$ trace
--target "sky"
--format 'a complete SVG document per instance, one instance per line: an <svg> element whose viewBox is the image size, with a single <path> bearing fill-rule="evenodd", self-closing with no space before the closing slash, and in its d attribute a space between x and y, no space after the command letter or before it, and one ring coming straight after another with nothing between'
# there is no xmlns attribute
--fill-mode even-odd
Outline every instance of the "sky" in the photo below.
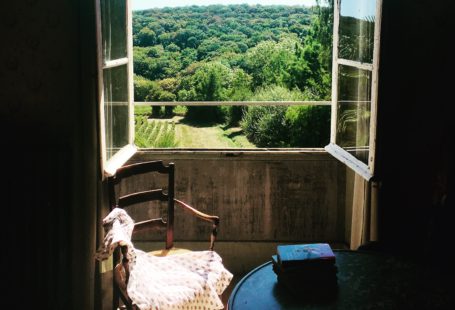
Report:
<svg viewBox="0 0 455 310"><path fill-rule="evenodd" d="M375 15L376 5L376 1L374 0L371 0L367 1L342 1L341 4L341 8L340 12L342 16L350 16L362 19L368 16L373 16Z"/></svg>
<svg viewBox="0 0 455 310"><path fill-rule="evenodd" d="M201 6L205 5L220 4L228 5L229 4L243 4L245 3L250 4L273 5L279 4L284 5L303 5L310 6L315 5L316 1L314 0L223 0L159 0L133 0L133 10L140 10L152 8L173 7L184 6L197 5Z"/></svg>

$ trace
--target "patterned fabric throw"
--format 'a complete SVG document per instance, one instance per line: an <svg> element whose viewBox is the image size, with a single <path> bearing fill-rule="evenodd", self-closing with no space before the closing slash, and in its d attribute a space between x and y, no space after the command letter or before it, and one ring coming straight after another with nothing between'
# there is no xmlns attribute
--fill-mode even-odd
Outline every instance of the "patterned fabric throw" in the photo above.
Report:
<svg viewBox="0 0 455 310"><path fill-rule="evenodd" d="M117 245L127 246L130 272L130 276L127 288L128 295L141 310L194 309L224 309L220 296L229 284L233 276L223 265L221 257L215 251L197 251L162 257L153 256L134 248L131 239L134 222L123 209L115 208L103 221L106 234L104 241L104 246L99 249L96 256L97 260L104 260L110 256Z"/></svg>

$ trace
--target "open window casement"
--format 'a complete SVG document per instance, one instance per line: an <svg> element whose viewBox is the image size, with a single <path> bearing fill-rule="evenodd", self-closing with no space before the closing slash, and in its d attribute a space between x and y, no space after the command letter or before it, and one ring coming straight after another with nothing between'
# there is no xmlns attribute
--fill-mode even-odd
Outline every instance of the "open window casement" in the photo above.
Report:
<svg viewBox="0 0 455 310"><path fill-rule="evenodd" d="M335 0L334 7L333 65L332 82L332 115L330 144L325 147L326 150L368 181L374 175L376 123L378 80L379 46L382 0Z"/></svg>
<svg viewBox="0 0 455 310"><path fill-rule="evenodd" d="M99 85L99 115L102 168L104 174L111 175L135 153L134 138L133 74L132 51L132 17L131 0L96 0L97 30Z"/></svg>

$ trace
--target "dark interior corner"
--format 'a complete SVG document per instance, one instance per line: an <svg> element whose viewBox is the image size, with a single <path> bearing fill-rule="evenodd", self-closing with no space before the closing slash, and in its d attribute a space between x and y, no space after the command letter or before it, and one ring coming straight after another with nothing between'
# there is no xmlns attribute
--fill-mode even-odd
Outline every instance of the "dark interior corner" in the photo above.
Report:
<svg viewBox="0 0 455 310"><path fill-rule="evenodd" d="M2 281L6 289L2 295L7 297L21 291L25 296L18 299L7 298L4 305L24 308L33 304L45 309L98 309L99 295L93 258L96 242L91 236L96 236L99 213L97 191L100 185L96 119L96 86L94 5L92 0L31 1L3 1L0 7L5 16L0 21L2 39L0 81L0 120L4 154L2 207L5 237L2 249L2 268L8 275ZM452 230L455 211L455 183L453 170L454 130L453 112L449 109L453 102L453 78L454 68L452 42L454 3L449 1L400 1L384 0L377 141L377 180L380 184L379 208L380 216L379 237L384 248L410 256L424 259L435 267L453 269Z"/></svg>
<svg viewBox="0 0 455 310"><path fill-rule="evenodd" d="M377 143L378 143L377 177L381 184L380 202L382 223L381 228L382 239L394 249L423 257L423 253L432 257L435 248L442 249L443 245L449 243L450 235L448 222L454 213L453 198L454 193L453 156L453 123L449 112L451 81L450 75L453 70L453 63L447 37L453 21L447 13L453 5L446 2L436 8L427 1L412 2L404 1L389 3L385 1L384 5L383 36L382 40L379 101L380 99ZM423 44L421 38L430 38L431 44Z"/></svg>

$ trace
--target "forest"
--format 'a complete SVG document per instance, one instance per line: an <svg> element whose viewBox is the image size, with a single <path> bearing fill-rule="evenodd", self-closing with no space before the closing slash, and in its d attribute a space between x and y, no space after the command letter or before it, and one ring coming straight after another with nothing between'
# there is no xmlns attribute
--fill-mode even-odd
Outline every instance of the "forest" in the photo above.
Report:
<svg viewBox="0 0 455 310"><path fill-rule="evenodd" d="M279 101L330 100L331 86L332 16L331 8L324 6L309 7L276 5L272 6L246 5L219 5L153 9L133 12L134 68L134 100L138 102L223 101ZM328 143L330 124L330 107L301 105L285 106L259 106L255 105L239 106L155 106L151 109L136 108L136 143L143 147L180 147L173 134L176 128L174 123L165 126L157 123L162 119L169 119L180 114L182 123L194 127L200 127L208 124L220 126L233 136L242 135L248 142L232 147L321 147ZM165 137L165 141L157 141L157 136ZM159 127L162 134L150 127ZM162 127L168 128L164 133Z"/></svg>

